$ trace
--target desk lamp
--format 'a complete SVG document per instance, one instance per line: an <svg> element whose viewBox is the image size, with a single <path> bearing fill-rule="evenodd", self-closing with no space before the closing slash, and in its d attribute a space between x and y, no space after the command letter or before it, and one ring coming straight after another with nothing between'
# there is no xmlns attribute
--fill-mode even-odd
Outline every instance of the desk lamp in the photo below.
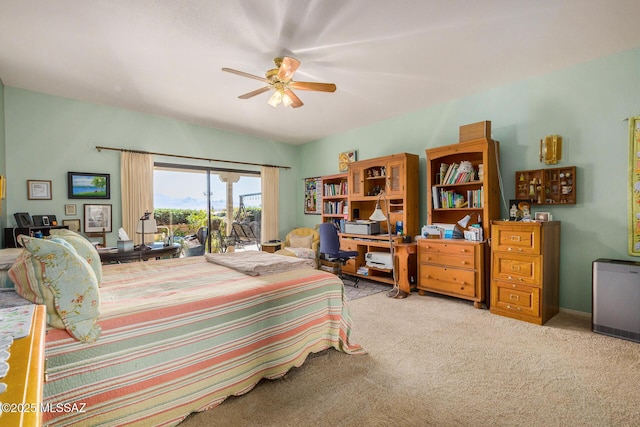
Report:
<svg viewBox="0 0 640 427"><path fill-rule="evenodd" d="M392 264L392 272L394 285L392 289L387 293L387 297L394 298L406 298L409 294L399 289L399 288L396 276L395 265L395 250L393 244L389 214L388 201L384 192L385 191L381 191L378 196L375 209L369 219L373 221L387 221L387 229L391 254ZM381 198L385 200L386 216L382 211L380 207L380 202Z"/></svg>
<svg viewBox="0 0 640 427"><path fill-rule="evenodd" d="M147 233L152 234L157 233L157 224L155 218L150 217L151 213L147 211L139 220L136 231L137 233L142 234L142 243L135 250L148 250L152 248L146 245L145 244L145 222L147 229Z"/></svg>

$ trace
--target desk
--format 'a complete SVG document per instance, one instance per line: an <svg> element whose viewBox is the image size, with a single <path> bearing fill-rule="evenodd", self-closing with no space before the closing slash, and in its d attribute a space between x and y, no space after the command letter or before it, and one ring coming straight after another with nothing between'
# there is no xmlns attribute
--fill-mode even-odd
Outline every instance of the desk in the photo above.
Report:
<svg viewBox="0 0 640 427"><path fill-rule="evenodd" d="M411 292L409 278L410 270L409 256L417 252L417 245L416 241L411 243L398 243L394 244L395 253L398 259L398 288L409 296Z"/></svg>
<svg viewBox="0 0 640 427"><path fill-rule="evenodd" d="M165 247L163 243L154 243L149 250L137 250L120 252L116 249L102 249L98 251L102 263L115 263L139 261L146 261L150 259L155 259L171 257L175 257L179 254L181 247L178 243Z"/></svg>
<svg viewBox="0 0 640 427"><path fill-rule="evenodd" d="M15 339L9 350L11 355L8 360L10 367L6 377L1 381L7 383L7 392L0 394L0 401L8 404L21 405L29 410L5 412L0 416L0 424L8 426L40 426L42 421L42 414L39 409L43 399L44 369L44 353L46 322L46 306L38 305L35 309L32 322L30 335L22 338Z"/></svg>

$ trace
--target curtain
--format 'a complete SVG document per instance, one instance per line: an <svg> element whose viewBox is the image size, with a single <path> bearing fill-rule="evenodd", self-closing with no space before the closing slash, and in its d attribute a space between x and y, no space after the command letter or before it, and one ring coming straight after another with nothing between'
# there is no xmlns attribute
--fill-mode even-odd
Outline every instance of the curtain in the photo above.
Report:
<svg viewBox="0 0 640 427"><path fill-rule="evenodd" d="M261 168L261 184L262 202L261 225L261 241L264 242L271 240L278 239L279 229L278 221L279 213L278 209L279 199L279 168L275 167L269 167L265 166Z"/></svg>
<svg viewBox="0 0 640 427"><path fill-rule="evenodd" d="M147 212L153 212L153 171L154 165L152 155L148 154L129 152L123 151L121 154L121 183L122 205L122 226L129 236L133 240L135 245L142 243L142 235L136 234L136 228L140 218Z"/></svg>

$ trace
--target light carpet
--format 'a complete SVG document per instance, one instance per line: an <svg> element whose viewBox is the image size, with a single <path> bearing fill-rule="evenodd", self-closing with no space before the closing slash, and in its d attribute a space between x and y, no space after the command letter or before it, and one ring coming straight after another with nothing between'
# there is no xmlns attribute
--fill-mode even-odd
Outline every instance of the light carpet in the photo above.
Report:
<svg viewBox="0 0 640 427"><path fill-rule="evenodd" d="M640 344L592 333L588 317L561 312L542 327L492 314L488 311L476 309L468 302L439 296L420 296L414 293L408 299L389 299L382 292L350 302L356 340L368 351L367 355L351 356L331 349L309 357L301 368L291 370L282 380L263 381L246 395L230 398L217 407L187 418L179 427L218 426L434 426L640 426Z"/></svg>

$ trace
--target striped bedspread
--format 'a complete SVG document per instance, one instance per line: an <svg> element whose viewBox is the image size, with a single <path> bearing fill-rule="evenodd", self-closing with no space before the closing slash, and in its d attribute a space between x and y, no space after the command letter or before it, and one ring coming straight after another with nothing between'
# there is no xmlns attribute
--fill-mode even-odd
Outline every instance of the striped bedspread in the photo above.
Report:
<svg viewBox="0 0 640 427"><path fill-rule="evenodd" d="M247 276L225 267L206 262L203 256L117 265L104 265L100 294L102 335L95 344L83 344L73 339L63 330L49 329L46 340L47 378L44 389L44 403L60 409L43 413L45 425L146 425L176 425L191 412L204 410L219 405L227 396L245 394L262 378L274 379L283 376L290 368L302 365L308 354L332 347L350 354L364 353L360 346L351 342L351 319L345 298L342 282L335 276L319 270L303 269L266 276Z"/></svg>

